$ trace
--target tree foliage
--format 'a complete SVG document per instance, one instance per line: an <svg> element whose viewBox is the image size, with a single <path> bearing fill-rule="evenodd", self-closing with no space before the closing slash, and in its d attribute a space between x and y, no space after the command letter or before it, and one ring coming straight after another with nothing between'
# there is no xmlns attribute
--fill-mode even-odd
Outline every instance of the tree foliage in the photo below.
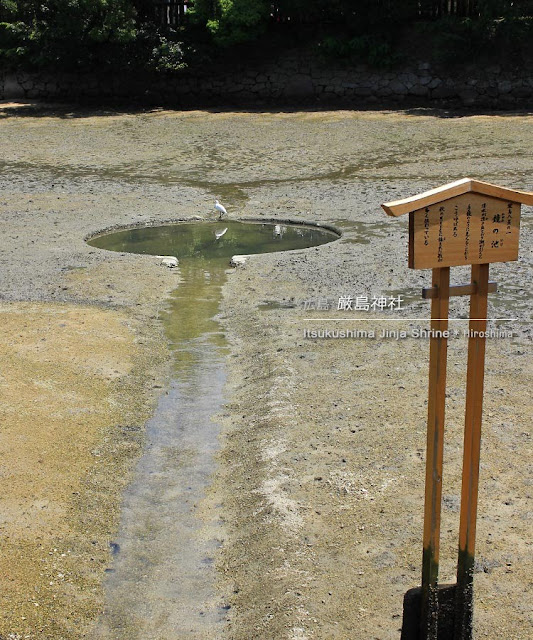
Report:
<svg viewBox="0 0 533 640"><path fill-rule="evenodd" d="M37 66L55 65L63 68L96 67L109 64L134 42L137 35L134 10L130 2L126 0L24 0L17 2L10 0L0 0L0 45L4 59L20 58Z"/></svg>
<svg viewBox="0 0 533 640"><path fill-rule="evenodd" d="M431 44L431 55L445 63L472 60L485 52L503 48L510 57L518 61L530 56L533 40L533 0L350 0L196 0L188 5L187 22L176 25L155 23L154 0L0 0L0 64L55 69L152 69L160 71L180 69L185 63L221 59L228 52L254 49L264 54L274 41L282 46L309 45L326 57L344 60L348 64L364 61L376 66L389 66L407 49L401 37L406 30L423 35Z"/></svg>
<svg viewBox="0 0 533 640"><path fill-rule="evenodd" d="M271 2L267 0L196 0L192 11L193 19L196 23L205 27L216 45L223 47L228 47L252 41L265 31L269 19Z"/></svg>

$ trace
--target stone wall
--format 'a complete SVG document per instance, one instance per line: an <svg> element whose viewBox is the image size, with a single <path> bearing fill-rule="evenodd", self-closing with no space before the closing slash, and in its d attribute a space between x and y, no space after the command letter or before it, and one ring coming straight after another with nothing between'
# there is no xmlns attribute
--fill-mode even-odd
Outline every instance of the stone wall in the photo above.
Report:
<svg viewBox="0 0 533 640"><path fill-rule="evenodd" d="M268 64L250 65L243 64L230 70L226 67L184 71L178 74L97 75L93 74L35 74L6 72L0 75L0 99L34 99L78 101L133 101L151 104L163 104L181 106L214 106L266 104L304 104L356 106L417 105L447 104L459 106L493 109L533 108L533 75L527 70L504 71L498 66L481 69L476 67L454 73L433 68L429 63L421 62L409 67L388 71L370 69L364 65L354 67L328 66L311 58L296 54L288 54Z"/></svg>

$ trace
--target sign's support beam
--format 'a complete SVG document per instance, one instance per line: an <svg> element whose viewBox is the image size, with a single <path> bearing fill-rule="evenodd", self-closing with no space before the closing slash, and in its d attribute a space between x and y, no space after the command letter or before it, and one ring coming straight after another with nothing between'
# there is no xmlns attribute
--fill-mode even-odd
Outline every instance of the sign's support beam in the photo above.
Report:
<svg viewBox="0 0 533 640"><path fill-rule="evenodd" d="M471 295L477 292L477 286L475 282L462 285L454 285L449 287L449 297L456 296ZM422 289L422 299L432 299L436 297L438 293L437 289L433 287ZM491 280L488 284L488 293L493 293L497 291L497 283Z"/></svg>
<svg viewBox="0 0 533 640"><path fill-rule="evenodd" d="M472 284L476 291L471 295L467 371L464 447L459 539L459 552L457 574L456 609L455 621L456 625L454 640L472 640L473 604L473 582L480 454L485 350L486 342L485 335L487 324L487 315L489 283L489 264L472 265Z"/></svg>
<svg viewBox="0 0 533 640"><path fill-rule="evenodd" d="M443 457L447 351L447 338L442 335L448 328L449 290L450 267L433 268L432 284L438 295L432 299L431 312L431 324L432 334L430 345L427 447L425 501L423 545L421 630L421 640L437 640L438 612L438 581Z"/></svg>

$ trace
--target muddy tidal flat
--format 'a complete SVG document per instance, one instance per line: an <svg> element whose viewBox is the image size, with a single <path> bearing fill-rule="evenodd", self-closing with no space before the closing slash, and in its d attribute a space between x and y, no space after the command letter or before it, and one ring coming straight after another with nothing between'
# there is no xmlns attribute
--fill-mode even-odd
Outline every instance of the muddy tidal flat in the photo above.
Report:
<svg viewBox="0 0 533 640"><path fill-rule="evenodd" d="M430 271L407 268L407 218L389 219L379 206L466 176L533 192L533 114L472 115L434 111L184 112L88 111L65 106L0 104L0 463L0 639L229 640L390 640L400 638L403 593L420 584L426 434L429 302L421 299L420 288L430 286ZM226 206L229 218L323 223L343 231L340 240L308 249L251 256L245 265L222 275L208 330L217 340L221 405L203 423L216 422L218 433L204 488L195 495L186 525L210 552L198 593L210 601L188 625L157 617L155 606L165 607L165 591L145 590L146 606L120 612L119 623L110 615L112 584L120 581L117 558L127 550L119 541L129 503L126 498L152 442L151 419L176 396L175 335L164 326L172 305L184 305L183 325L195 325L194 311L183 297L193 267L168 269L154 256L105 251L88 245L85 239L105 229L186 220L213 220L215 197ZM490 276L499 286L489 299L490 336L487 345L475 583L475 638L529 640L533 626L532 380L531 344L533 208L522 208L519 261L491 265ZM465 397L468 300L459 297L450 303L452 337L449 341L440 582L455 582ZM192 584L155 549L141 550L135 575L153 585L158 570L173 587ZM340 298L403 299L400 307L337 310ZM165 469L183 468L196 454L192 445L165 451ZM468 269L453 268L452 282L468 282ZM214 383L207 363L197 393ZM180 602L196 601L190 587Z"/></svg>

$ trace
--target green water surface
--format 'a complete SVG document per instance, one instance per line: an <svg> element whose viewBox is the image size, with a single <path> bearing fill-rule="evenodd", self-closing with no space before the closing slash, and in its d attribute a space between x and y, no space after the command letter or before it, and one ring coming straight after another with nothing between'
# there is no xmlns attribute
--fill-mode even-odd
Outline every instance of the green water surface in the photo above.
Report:
<svg viewBox="0 0 533 640"><path fill-rule="evenodd" d="M338 238L337 234L330 230L321 227L253 222L242 222L222 220L217 222L200 222L171 224L162 226L137 228L118 231L93 238L88 243L93 246L114 251L158 255L171 255L180 259L199 258L205 261L221 258L230 258L234 255L243 254L255 254L306 248L330 242Z"/></svg>

